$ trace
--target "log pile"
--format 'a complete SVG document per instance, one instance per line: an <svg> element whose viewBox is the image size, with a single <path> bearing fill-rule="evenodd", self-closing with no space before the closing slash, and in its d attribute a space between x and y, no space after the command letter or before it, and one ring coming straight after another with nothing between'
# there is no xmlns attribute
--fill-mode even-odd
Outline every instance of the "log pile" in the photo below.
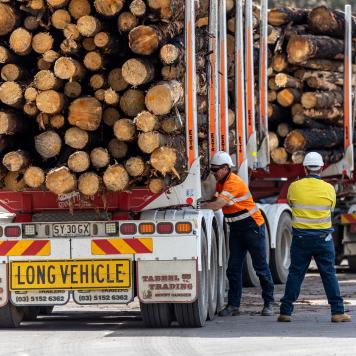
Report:
<svg viewBox="0 0 356 356"><path fill-rule="evenodd" d="M344 119L343 104L344 66L343 62L344 52L344 33L345 29L344 14L340 11L331 10L323 5L310 10L287 8L276 8L269 11L268 20L269 26L279 33L277 41L269 44L269 50L272 55L269 62L268 100L269 132L271 156L273 162L279 164L301 163L305 154L309 151L315 150L321 153L327 163L334 163L342 158L343 132L342 128ZM353 36L356 41L356 18L353 16ZM353 66L353 77L352 84L356 85L356 66Z"/></svg>
<svg viewBox="0 0 356 356"><path fill-rule="evenodd" d="M137 186L146 186L154 193L160 193L169 185L180 183L187 173L184 132L184 0L41 0L37 1L0 1L0 148L3 176L1 183L4 188L12 190L35 189L48 190L56 194L68 193L77 190L86 197L105 191L121 192ZM200 127L199 142L202 153L207 151L207 67L208 45L207 20L209 0L201 0L196 7L197 18L196 39Z"/></svg>

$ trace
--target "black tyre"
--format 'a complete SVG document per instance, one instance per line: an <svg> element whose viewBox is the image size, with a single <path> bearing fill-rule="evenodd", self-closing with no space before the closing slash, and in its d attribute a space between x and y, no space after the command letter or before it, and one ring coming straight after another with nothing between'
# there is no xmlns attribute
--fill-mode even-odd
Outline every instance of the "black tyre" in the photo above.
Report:
<svg viewBox="0 0 356 356"><path fill-rule="evenodd" d="M40 312L40 307L32 306L27 306L29 307L25 307L21 308L23 309L24 316L23 321L35 321Z"/></svg>
<svg viewBox="0 0 356 356"><path fill-rule="evenodd" d="M40 307L40 309L39 314L42 315L49 315L53 312L54 306L42 306L44 307Z"/></svg>
<svg viewBox="0 0 356 356"><path fill-rule="evenodd" d="M243 283L244 287L257 287L260 285L258 276L257 275L253 267L252 259L249 253L247 253L246 258L243 269ZM270 240L269 231L267 227L267 225L265 230L266 242L266 251L267 261L269 264L270 258Z"/></svg>
<svg viewBox="0 0 356 356"><path fill-rule="evenodd" d="M219 311L224 307L225 303L225 296L227 281L226 273L227 263L226 242L225 238L223 235L222 242L221 250L222 256L222 266L218 266L218 301L217 310Z"/></svg>
<svg viewBox="0 0 356 356"><path fill-rule="evenodd" d="M291 217L288 212L284 212L280 217L278 224L276 240L276 245L275 249L271 249L271 257L270 264L271 272L273 277L274 283L278 284L285 283L287 279L288 274L288 270L290 263L290 247L292 239L291 224Z"/></svg>
<svg viewBox="0 0 356 356"><path fill-rule="evenodd" d="M201 327L204 325L207 318L208 310L208 273L207 254L206 237L204 232L202 232L201 252L202 260L202 271L199 272L198 279L198 297L196 301L192 303L174 303L174 309L176 318L179 324L184 327Z"/></svg>
<svg viewBox="0 0 356 356"><path fill-rule="evenodd" d="M8 304L2 307L0 307L0 327L3 328L15 328L19 327L24 317L24 311L20 308L16 307L10 303L8 303Z"/></svg>
<svg viewBox="0 0 356 356"><path fill-rule="evenodd" d="M212 230L211 243L210 265L208 285L208 319L213 320L215 316L217 310L218 290L218 251L217 247L216 234L213 228Z"/></svg>
<svg viewBox="0 0 356 356"><path fill-rule="evenodd" d="M355 273L356 271L356 256L349 256L348 258L347 256L349 267L349 272Z"/></svg>
<svg viewBox="0 0 356 356"><path fill-rule="evenodd" d="M172 305L167 303L154 303L148 304L144 303L140 303L141 311L143 318L144 323L146 327L153 328L165 328L170 326L172 322L173 310Z"/></svg>

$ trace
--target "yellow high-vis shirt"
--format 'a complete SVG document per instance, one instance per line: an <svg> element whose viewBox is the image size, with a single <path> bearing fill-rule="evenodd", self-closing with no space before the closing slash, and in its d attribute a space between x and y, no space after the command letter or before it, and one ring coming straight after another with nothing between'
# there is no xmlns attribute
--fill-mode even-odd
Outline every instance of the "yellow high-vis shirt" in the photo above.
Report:
<svg viewBox="0 0 356 356"><path fill-rule="evenodd" d="M294 229L313 230L323 230L330 229L332 226L331 213L335 206L336 202L336 195L334 187L330 184L314 176L309 176L292 183L289 188L287 198L292 210L292 226Z"/></svg>

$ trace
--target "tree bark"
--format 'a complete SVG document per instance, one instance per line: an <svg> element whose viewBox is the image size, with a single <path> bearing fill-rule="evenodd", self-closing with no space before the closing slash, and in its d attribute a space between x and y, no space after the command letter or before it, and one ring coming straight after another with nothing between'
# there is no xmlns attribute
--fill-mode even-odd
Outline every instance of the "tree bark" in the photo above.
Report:
<svg viewBox="0 0 356 356"><path fill-rule="evenodd" d="M340 91L331 91L327 92L304 92L301 98L301 102L306 109L313 109L311 108L320 109L324 109L331 108L334 106L338 107L342 106L343 102L343 93Z"/></svg>
<svg viewBox="0 0 356 356"><path fill-rule="evenodd" d="M268 16L268 24L275 26L279 26L287 24L291 22L296 25L306 23L307 21L310 10L304 9L293 8L285 7L275 8L270 10Z"/></svg>
<svg viewBox="0 0 356 356"><path fill-rule="evenodd" d="M310 118L317 120L325 120L325 122L328 122L336 124L341 124L342 122L344 113L342 108L334 107L333 107L329 109L310 109L304 110L304 115Z"/></svg>

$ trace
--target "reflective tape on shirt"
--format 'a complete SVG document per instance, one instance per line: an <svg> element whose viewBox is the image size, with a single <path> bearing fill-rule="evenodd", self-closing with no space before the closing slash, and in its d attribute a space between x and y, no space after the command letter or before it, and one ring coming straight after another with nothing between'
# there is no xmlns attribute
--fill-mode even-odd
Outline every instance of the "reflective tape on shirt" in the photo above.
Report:
<svg viewBox="0 0 356 356"><path fill-rule="evenodd" d="M324 218L319 219L307 218L302 218L293 216L292 219L293 222L301 223L314 224L326 223L330 222L331 224L331 216Z"/></svg>
<svg viewBox="0 0 356 356"><path fill-rule="evenodd" d="M230 193L226 191L223 191L219 194L222 195L223 195L230 199L233 203L237 203L246 200L251 197L251 193L249 192L247 193L243 196L239 197L235 197Z"/></svg>
<svg viewBox="0 0 356 356"><path fill-rule="evenodd" d="M240 221L247 218L251 216L256 212L258 211L258 209L257 205L249 211L240 215L233 217L230 218L226 217L225 218L226 222L233 222Z"/></svg>
<svg viewBox="0 0 356 356"><path fill-rule="evenodd" d="M293 203L292 208L297 209L302 209L313 210L320 211L327 210L331 210L331 206L313 205L298 204L294 204Z"/></svg>

